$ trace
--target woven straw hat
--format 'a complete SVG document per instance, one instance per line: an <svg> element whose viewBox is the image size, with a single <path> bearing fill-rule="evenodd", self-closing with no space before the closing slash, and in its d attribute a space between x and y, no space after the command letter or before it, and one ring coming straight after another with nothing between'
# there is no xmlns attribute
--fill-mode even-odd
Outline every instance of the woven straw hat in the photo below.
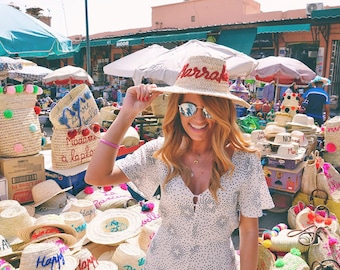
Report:
<svg viewBox="0 0 340 270"><path fill-rule="evenodd" d="M84 248L80 250L73 254L73 256L77 258L79 261L78 269L81 270L118 270L118 266L113 262L109 260L97 260L93 255L87 248Z"/></svg>
<svg viewBox="0 0 340 270"><path fill-rule="evenodd" d="M67 246L71 246L76 243L76 231L71 226L66 224L64 220L61 216L53 214L48 214L37 218L34 224L30 226L23 227L17 234L23 241L33 243L40 242L49 238L54 237L58 237L62 239Z"/></svg>
<svg viewBox="0 0 340 270"><path fill-rule="evenodd" d="M145 253L139 246L132 243L121 243L117 248L114 253L111 260L117 264L119 269L133 269L140 270L144 269L145 259L146 255Z"/></svg>
<svg viewBox="0 0 340 270"><path fill-rule="evenodd" d="M81 213L84 217L86 222L88 223L92 221L101 211L100 211L97 209L92 201L84 199L77 199L79 200L72 201L70 207L68 211L76 212Z"/></svg>
<svg viewBox="0 0 340 270"><path fill-rule="evenodd" d="M159 87L154 90L168 93L187 94L194 94L211 96L225 98L232 100L236 104L244 107L249 108L250 104L230 92L229 87L229 76L225 60L207 56L191 56L179 74L174 86Z"/></svg>
<svg viewBox="0 0 340 270"><path fill-rule="evenodd" d="M36 207L46 202L55 196L59 194L67 191L73 188L71 187L73 186L63 189L53 180L47 180L42 182L41 182L32 187L32 195L34 202L34 207Z"/></svg>
<svg viewBox="0 0 340 270"><path fill-rule="evenodd" d="M133 199L130 192L122 187L118 185L109 188L109 189L93 187L88 187L83 190L75 196L79 199L85 199L93 202L96 208L102 211L113 208L125 208L128 202Z"/></svg>
<svg viewBox="0 0 340 270"><path fill-rule="evenodd" d="M20 206L20 203L18 201L14 200L0 200L0 212L12 206Z"/></svg>
<svg viewBox="0 0 340 270"><path fill-rule="evenodd" d="M6 258L10 256L13 256L17 254L20 254L20 252L16 251L17 252L13 252L12 248L7 240L1 234L0 236L0 258ZM3 269L1 264L1 260L0 263L0 269ZM8 268L3 268L6 269Z"/></svg>
<svg viewBox="0 0 340 270"><path fill-rule="evenodd" d="M23 251L20 260L19 270L33 270L31 269L40 270L46 270L47 268L50 270L75 270L78 265L78 260L73 256L64 255L60 250L58 246L52 243L36 243L28 245Z"/></svg>
<svg viewBox="0 0 340 270"><path fill-rule="evenodd" d="M24 227L33 225L35 221L35 218L31 217L24 206L18 205L20 206L12 206L0 212L0 234L7 239L11 246L22 244L23 240L17 236L18 231L19 231Z"/></svg>
<svg viewBox="0 0 340 270"><path fill-rule="evenodd" d="M86 234L90 241L98 244L111 245L116 245L122 242L139 234L141 229L141 218L139 214L131 210L127 209L120 209L110 209L105 211L101 214L96 216L88 225Z"/></svg>

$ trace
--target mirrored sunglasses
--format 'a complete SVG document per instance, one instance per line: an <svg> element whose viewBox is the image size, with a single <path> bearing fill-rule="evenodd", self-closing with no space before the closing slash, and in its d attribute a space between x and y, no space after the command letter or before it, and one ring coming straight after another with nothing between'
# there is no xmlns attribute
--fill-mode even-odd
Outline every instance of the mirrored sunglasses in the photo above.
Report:
<svg viewBox="0 0 340 270"><path fill-rule="evenodd" d="M188 117L192 117L196 113L198 109L202 109L203 114L205 118L209 119L213 118L212 117L207 111L204 107L199 107L192 103L186 102L179 104L178 107L179 107L179 111L183 116Z"/></svg>

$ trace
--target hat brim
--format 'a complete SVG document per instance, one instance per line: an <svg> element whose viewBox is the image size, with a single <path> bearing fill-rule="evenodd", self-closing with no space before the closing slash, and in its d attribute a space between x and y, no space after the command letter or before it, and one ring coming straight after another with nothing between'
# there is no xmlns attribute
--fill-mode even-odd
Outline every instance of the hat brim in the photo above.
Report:
<svg viewBox="0 0 340 270"><path fill-rule="evenodd" d="M65 224L61 224L55 223L57 224L42 224L30 226L24 228L20 231L17 232L18 237L24 241L25 242L32 242L31 239L31 235L36 229L41 228L45 226L51 227L55 227L61 229L62 229L65 234L68 234L74 237L74 243L76 243L76 231L70 226Z"/></svg>
<svg viewBox="0 0 340 270"><path fill-rule="evenodd" d="M87 238L91 241L98 244L109 245L115 246L129 238L133 237L140 233L141 229L142 220L139 214L131 210L127 209L120 209L110 209L105 211L101 214L96 216L88 225L86 232ZM123 221L127 221L127 228L112 232L108 230L110 229L105 226L113 221L116 223L120 223L119 218Z"/></svg>
<svg viewBox="0 0 340 270"><path fill-rule="evenodd" d="M201 95L224 98L232 100L234 104L238 105L243 107L250 108L250 104L244 100L228 92L222 92L224 93L218 92L209 92L208 94L206 90L183 88L175 85L173 86L158 87L153 89L154 91L158 91L166 93L185 94L194 94Z"/></svg>
<svg viewBox="0 0 340 270"><path fill-rule="evenodd" d="M22 250L27 246L30 244L34 243L38 243L42 242L51 238L57 237L63 240L64 244L69 247L73 246L76 242L77 241L75 237L69 234L65 233L57 233L59 234L55 234L44 237L38 238L40 239L33 240L19 247L21 248L18 249Z"/></svg>
<svg viewBox="0 0 340 270"><path fill-rule="evenodd" d="M36 207L46 202L55 196L59 195L61 193L66 192L73 188L73 186L72 186L62 189L55 193L51 196L47 198L45 198L42 200L38 202L34 202L33 206Z"/></svg>
<svg viewBox="0 0 340 270"><path fill-rule="evenodd" d="M300 160L304 159L306 151L306 149L302 147L299 147L298 151L298 155L297 155L294 157L287 157L276 154L268 154L267 157L270 158L278 159L295 160Z"/></svg>

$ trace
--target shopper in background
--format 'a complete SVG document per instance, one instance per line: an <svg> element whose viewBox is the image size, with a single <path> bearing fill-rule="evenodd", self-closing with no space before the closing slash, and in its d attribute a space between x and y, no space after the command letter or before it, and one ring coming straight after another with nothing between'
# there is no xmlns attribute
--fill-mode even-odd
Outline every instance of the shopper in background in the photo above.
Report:
<svg viewBox="0 0 340 270"><path fill-rule="evenodd" d="M161 186L159 213L162 219L161 225L151 242L147 252L145 270L162 269L166 270L179 269L223 269L234 270L238 269L235 257L235 252L231 238L233 231L239 227L240 239L240 270L257 270L258 242L259 231L258 218L262 216L262 210L274 207L274 205L265 180L260 159L257 153L250 149L237 124L235 104L250 107L247 102L229 92L228 74L223 60L205 56L196 56L189 58L179 75L174 86L159 88L154 85L142 85L130 87L127 91L120 113L100 141L87 169L85 179L88 184L100 186L111 185L132 181L147 199L151 199L157 188ZM116 160L120 142L136 116L146 108L161 92L170 93L162 128L164 136L150 141L123 159Z"/></svg>
<svg viewBox="0 0 340 270"><path fill-rule="evenodd" d="M324 123L324 120L327 120L330 116L330 98L328 93L324 89L324 84L321 79L313 81L314 86L306 91L302 96L302 103L305 108L305 114L314 118L315 122L320 126ZM325 111L325 116L323 115Z"/></svg>
<svg viewBox="0 0 340 270"><path fill-rule="evenodd" d="M262 97L262 101L266 101L270 102L274 101L275 95L275 82L274 80L269 83L265 84L265 86L263 88Z"/></svg>

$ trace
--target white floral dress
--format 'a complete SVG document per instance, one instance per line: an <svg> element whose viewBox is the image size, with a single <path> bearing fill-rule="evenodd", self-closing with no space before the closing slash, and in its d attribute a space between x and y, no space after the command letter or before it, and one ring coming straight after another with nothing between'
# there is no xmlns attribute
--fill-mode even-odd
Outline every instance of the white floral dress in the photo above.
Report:
<svg viewBox="0 0 340 270"><path fill-rule="evenodd" d="M161 199L159 209L159 213L162 219L162 224L152 241L147 253L146 259L145 270L166 270L177 269L196 270L221 269L236 270L234 251L231 239L231 234L239 225L238 210L246 217L262 217L262 209L271 209L274 205L265 180L260 160L256 154L235 151L232 160L235 166L235 170L232 177L222 176L221 181L223 189L218 191L219 204L217 204L208 189L196 197L184 183L181 177L175 177L161 191ZM163 162L152 157L153 152L161 146L164 138L158 138L147 143L123 159L117 160L116 164L147 198L151 198L159 185L163 182L167 173L167 169ZM194 197L198 198L196 205L192 202Z"/></svg>

